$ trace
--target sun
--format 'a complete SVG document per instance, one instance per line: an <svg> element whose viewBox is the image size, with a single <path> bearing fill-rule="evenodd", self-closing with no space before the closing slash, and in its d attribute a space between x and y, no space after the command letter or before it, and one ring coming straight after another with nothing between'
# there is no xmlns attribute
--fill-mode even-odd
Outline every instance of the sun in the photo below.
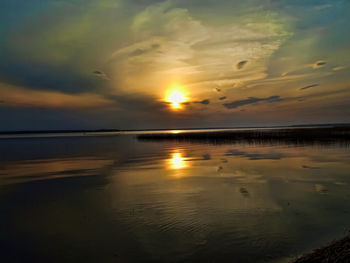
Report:
<svg viewBox="0 0 350 263"><path fill-rule="evenodd" d="M166 100L166 101L170 103L170 107L174 110L179 110L183 108L183 106L182 104L187 101L186 93L183 87L182 87L178 85L173 85L171 89L167 91Z"/></svg>

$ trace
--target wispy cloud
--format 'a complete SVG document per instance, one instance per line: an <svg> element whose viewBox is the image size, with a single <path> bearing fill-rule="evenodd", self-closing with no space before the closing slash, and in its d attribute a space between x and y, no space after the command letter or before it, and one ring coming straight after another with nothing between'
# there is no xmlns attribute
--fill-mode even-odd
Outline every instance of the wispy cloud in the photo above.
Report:
<svg viewBox="0 0 350 263"><path fill-rule="evenodd" d="M324 67L326 65L326 61L322 60L318 61L316 61L313 65L312 63L312 68L316 69L319 68Z"/></svg>
<svg viewBox="0 0 350 263"><path fill-rule="evenodd" d="M107 99L99 95L90 93L70 94L64 93L62 92L52 91L34 90L0 83L0 89L1 95L3 99L3 105L11 107L27 107L46 108L69 109L76 109L99 108L107 108L116 107L112 100Z"/></svg>
<svg viewBox="0 0 350 263"><path fill-rule="evenodd" d="M276 102L284 100L278 96L269 96L271 97L264 98L250 97L246 99L233 101L232 102L224 103L223 106L229 109L232 109L240 107L245 105L254 104L261 102Z"/></svg>
<svg viewBox="0 0 350 263"><path fill-rule="evenodd" d="M210 104L210 100L209 99L205 99L201 101L196 101L193 103L197 103L201 104L206 105Z"/></svg>
<svg viewBox="0 0 350 263"><path fill-rule="evenodd" d="M112 66L114 72L119 72L118 85L134 91L144 89L146 84L149 92L158 92L159 86L164 87L171 85L168 80L175 80L186 85L191 85L191 89L196 93L204 89L216 89L219 93L224 82L235 82L256 79L263 79L266 75L267 60L289 36L289 32L285 28L282 20L276 19L256 21L252 23L244 23L239 20L223 25L210 26L192 15L187 8L174 8L171 1L160 2L149 6L134 17L130 29L134 36L135 41L115 50L109 61ZM249 60L249 70L235 70L245 68ZM250 19L250 15L245 14L244 19Z"/></svg>
<svg viewBox="0 0 350 263"><path fill-rule="evenodd" d="M0 87L0 107L46 107L58 112L80 109L116 107L119 114L107 114L100 120L107 119L112 123L119 123L123 118L126 124L137 118L147 126L156 123L175 123L179 126L208 124L219 125L227 123L272 122L299 120L306 121L306 114L310 121L324 121L326 117L338 121L348 120L347 114L349 108L346 94L324 95L328 92L337 92L348 87L349 77L346 72L349 60L347 26L349 19L346 15L350 7L342 0L334 0L323 3L287 0L284 6L279 1L173 0L73 0L43 1L35 0L28 9L18 1L12 1L0 9L0 39L0 83L7 83L8 88ZM167 90L176 84L182 86L187 93L188 101L181 111L173 112L164 100ZM317 88L315 83L321 83L322 89ZM298 111L305 113L291 116ZM325 19L325 13L333 19ZM17 23L25 18L25 23Z"/></svg>
<svg viewBox="0 0 350 263"><path fill-rule="evenodd" d="M110 80L110 79L107 75L107 74L101 71L96 70L92 72L94 73L93 74L96 76L106 80Z"/></svg>
<svg viewBox="0 0 350 263"><path fill-rule="evenodd" d="M139 56L145 54L154 50L158 49L161 46L158 44L152 44L150 48L146 49L138 49L134 50L131 54L130 52L130 56Z"/></svg>
<svg viewBox="0 0 350 263"><path fill-rule="evenodd" d="M304 90L315 87L319 86L319 84L314 84L310 85L300 88L300 90Z"/></svg>
<svg viewBox="0 0 350 263"><path fill-rule="evenodd" d="M246 60L242 60L244 61L239 61L241 62L237 63L236 67L237 69L241 69L246 65L248 61Z"/></svg>
<svg viewBox="0 0 350 263"><path fill-rule="evenodd" d="M335 67L331 70L335 71L339 71L345 69L345 67L343 66L339 66Z"/></svg>

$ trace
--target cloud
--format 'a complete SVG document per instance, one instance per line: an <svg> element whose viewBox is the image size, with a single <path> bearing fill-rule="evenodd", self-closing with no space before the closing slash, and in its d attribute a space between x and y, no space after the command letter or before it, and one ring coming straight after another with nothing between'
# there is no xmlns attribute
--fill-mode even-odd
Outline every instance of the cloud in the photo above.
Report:
<svg viewBox="0 0 350 263"><path fill-rule="evenodd" d="M114 101L118 107L126 112L130 113L135 112L139 112L141 115L151 111L154 116L160 113L164 114L164 112L168 110L169 103L161 101L154 97L144 93L133 93L135 94L123 93L125 94L112 95L108 96L109 99Z"/></svg>
<svg viewBox="0 0 350 263"><path fill-rule="evenodd" d="M320 98L325 97L323 98L328 98L331 96L338 95L344 93L348 93L349 92L348 88L346 88L342 89L330 90L327 91L316 93L311 94L302 96L294 97L286 97L282 99L285 101L304 101L308 99ZM346 95L344 94L344 95L346 98Z"/></svg>
<svg viewBox="0 0 350 263"><path fill-rule="evenodd" d="M77 109L100 108L110 108L115 106L112 100L107 99L99 95L91 93L68 94L63 92L53 91L33 90L11 85L5 84L0 83L0 89L1 95L4 100L3 102L4 106L15 107L24 107L45 108L68 109Z"/></svg>
<svg viewBox="0 0 350 263"><path fill-rule="evenodd" d="M220 97L219 100L224 100L228 97L224 96L222 97Z"/></svg>
<svg viewBox="0 0 350 263"><path fill-rule="evenodd" d="M150 48L142 49L137 49L130 53L129 55L132 56L139 56L145 54L154 50L158 49L161 46L158 44L152 44Z"/></svg>
<svg viewBox="0 0 350 263"><path fill-rule="evenodd" d="M345 69L345 67L343 66L339 66L335 67L331 70L335 71L339 71Z"/></svg>
<svg viewBox="0 0 350 263"><path fill-rule="evenodd" d="M205 99L201 101L196 101L193 103L197 103L201 104L206 105L210 104L210 100L209 99Z"/></svg>
<svg viewBox="0 0 350 263"><path fill-rule="evenodd" d="M318 5L314 6L314 9L319 11L322 10L327 9L332 7L332 5L330 4L320 4L322 5Z"/></svg>
<svg viewBox="0 0 350 263"><path fill-rule="evenodd" d="M314 187L315 187L315 191L321 194L326 194L328 193L328 189L323 185L319 184L315 184Z"/></svg>
<svg viewBox="0 0 350 263"><path fill-rule="evenodd" d="M111 57L113 61L113 59L120 59L124 57L125 58L131 58L140 56L148 54L151 55L152 51L154 51L160 48L162 46L158 43L160 39L155 38L151 41L144 41L136 43L133 44L120 49L114 52Z"/></svg>
<svg viewBox="0 0 350 263"><path fill-rule="evenodd" d="M203 160L211 160L211 155L209 154L204 154L203 156Z"/></svg>
<svg viewBox="0 0 350 263"><path fill-rule="evenodd" d="M321 60L316 62L312 65L312 68L316 69L319 68L324 67L326 63L326 61Z"/></svg>
<svg viewBox="0 0 350 263"><path fill-rule="evenodd" d="M233 101L232 102L224 103L223 106L229 109L232 109L240 107L246 105L253 104L261 102L276 102L284 100L278 96L269 96L271 97L264 98L250 97L246 99Z"/></svg>
<svg viewBox="0 0 350 263"><path fill-rule="evenodd" d="M95 70L93 73L94 75L101 78L106 80L110 80L110 79L107 75L107 74L101 71Z"/></svg>
<svg viewBox="0 0 350 263"><path fill-rule="evenodd" d="M318 86L320 85L318 84L314 84L310 85L300 88L300 90L304 90Z"/></svg>
<svg viewBox="0 0 350 263"><path fill-rule="evenodd" d="M311 166L303 165L302 164L302 168L307 169L320 169L320 167Z"/></svg>
<svg viewBox="0 0 350 263"><path fill-rule="evenodd" d="M245 66L248 61L246 60L242 60L244 61L239 61L241 62L237 63L236 67L237 69L241 69Z"/></svg>
<svg viewBox="0 0 350 263"><path fill-rule="evenodd" d="M129 44L115 50L109 60L112 68L109 72L118 72L118 86L136 92L146 88L150 93L157 94L160 87L168 86L175 80L187 86L191 85L192 93L199 93L204 89L214 89L218 92L222 91L221 86L228 82L248 81L254 79L263 79L266 75L267 60L280 46L289 35L285 28L284 21L277 18L271 19L260 18L256 21L249 23L241 22L255 20L249 14L245 14L224 24L215 24L206 23L206 17L199 18L191 14L192 9L175 7L174 1L166 1L161 3L152 4L134 16L129 31L131 35L130 41L124 41ZM249 71L237 71L232 66L232 61L238 61L241 68L249 61L250 65Z"/></svg>

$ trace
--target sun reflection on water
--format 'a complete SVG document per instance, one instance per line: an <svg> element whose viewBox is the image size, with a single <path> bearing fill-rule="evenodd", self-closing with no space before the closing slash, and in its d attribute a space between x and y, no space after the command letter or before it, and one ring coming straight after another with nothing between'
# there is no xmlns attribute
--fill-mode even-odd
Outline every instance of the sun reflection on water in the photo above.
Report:
<svg viewBox="0 0 350 263"><path fill-rule="evenodd" d="M176 151L171 154L171 158L169 160L169 168L172 169L180 169L185 168L187 167L185 158L184 158L182 153L180 151Z"/></svg>

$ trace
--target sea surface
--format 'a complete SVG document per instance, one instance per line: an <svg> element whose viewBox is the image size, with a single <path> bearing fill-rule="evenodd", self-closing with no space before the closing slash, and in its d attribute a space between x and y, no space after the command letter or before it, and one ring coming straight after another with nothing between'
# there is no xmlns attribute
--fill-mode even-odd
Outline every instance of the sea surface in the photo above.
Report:
<svg viewBox="0 0 350 263"><path fill-rule="evenodd" d="M322 145L314 144L310 145L272 144L261 142L220 143L138 140L136 131L130 133L35 135L4 137L0 138L0 262L234 262L288 262L295 257L343 236L350 231L350 147L338 144Z"/></svg>

